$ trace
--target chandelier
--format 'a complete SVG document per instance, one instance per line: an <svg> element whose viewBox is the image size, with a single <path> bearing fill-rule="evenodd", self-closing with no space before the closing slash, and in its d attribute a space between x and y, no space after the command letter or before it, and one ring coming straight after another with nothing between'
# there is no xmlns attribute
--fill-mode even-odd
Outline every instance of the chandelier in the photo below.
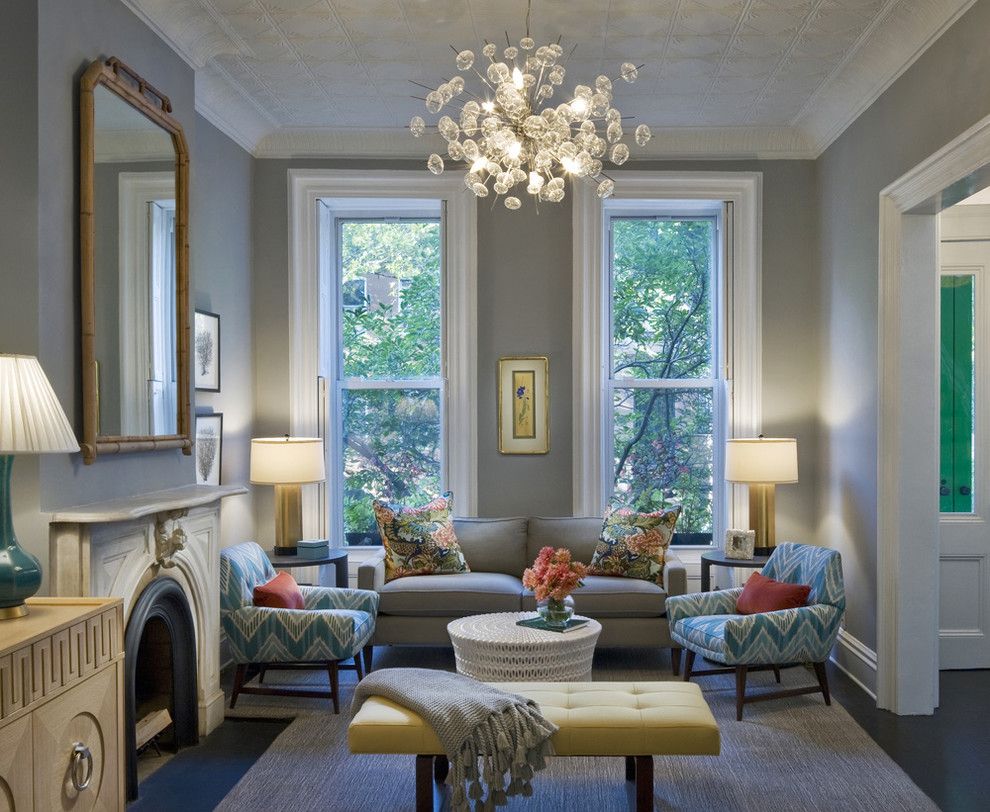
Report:
<svg viewBox="0 0 990 812"><path fill-rule="evenodd" d="M435 88L419 85L429 91L423 99L430 114L438 114L449 104L452 115L443 115L435 126L447 143L448 160L466 165L464 184L479 198L504 196L504 206L511 211L521 208L521 189L538 201L556 203L565 198L565 178L570 177L595 183L598 197L607 198L614 193L614 180L604 172L603 158L620 167L630 156L622 116L613 103L613 80L605 75L596 76L594 86L579 84L556 106L551 100L563 85L566 73L560 40L538 47L529 34L529 14L527 10L526 36L514 47L506 34L506 46L499 55L496 44L486 41L482 50L482 73L473 51L455 49L457 70L474 74L482 85L473 93L461 75L455 75ZM637 79L640 66L624 62L617 78L631 84ZM437 176L445 170L445 159L436 152L428 156L427 169ZM634 129L634 142L642 148L651 138L650 128L642 123ZM413 116L408 127L415 138L421 137L428 129L422 116Z"/></svg>

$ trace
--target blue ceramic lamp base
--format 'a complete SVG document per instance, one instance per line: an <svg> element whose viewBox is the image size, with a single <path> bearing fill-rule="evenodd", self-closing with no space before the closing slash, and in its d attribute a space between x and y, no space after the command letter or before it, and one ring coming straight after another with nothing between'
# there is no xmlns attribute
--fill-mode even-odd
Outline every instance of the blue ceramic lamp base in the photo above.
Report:
<svg viewBox="0 0 990 812"><path fill-rule="evenodd" d="M39 560L20 547L14 534L10 482L14 457L10 455L0 455L0 621L25 616L28 610L24 600L35 594L41 586L42 572Z"/></svg>

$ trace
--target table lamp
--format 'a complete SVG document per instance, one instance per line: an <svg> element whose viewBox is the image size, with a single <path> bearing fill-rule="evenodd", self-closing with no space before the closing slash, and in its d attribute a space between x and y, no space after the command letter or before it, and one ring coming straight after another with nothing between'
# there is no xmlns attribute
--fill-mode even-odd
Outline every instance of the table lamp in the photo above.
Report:
<svg viewBox="0 0 990 812"><path fill-rule="evenodd" d="M252 484L270 484L275 486L276 523L274 552L278 555L296 555L297 543L302 537L301 485L325 481L325 464L322 438L291 437L287 435L280 438L256 438L251 440L250 480Z"/></svg>
<svg viewBox="0 0 990 812"><path fill-rule="evenodd" d="M39 560L19 546L14 532L11 502L11 472L14 455L27 454L79 452L79 446L74 432L37 358L29 356L0 354L0 621L27 615L25 600L37 592L41 584L42 572Z"/></svg>
<svg viewBox="0 0 990 812"><path fill-rule="evenodd" d="M750 528L756 532L755 553L759 555L771 555L775 546L775 485L798 482L797 447L795 438L766 438L761 435L757 438L733 439L727 441L725 460L725 480L732 482L749 484L749 506Z"/></svg>

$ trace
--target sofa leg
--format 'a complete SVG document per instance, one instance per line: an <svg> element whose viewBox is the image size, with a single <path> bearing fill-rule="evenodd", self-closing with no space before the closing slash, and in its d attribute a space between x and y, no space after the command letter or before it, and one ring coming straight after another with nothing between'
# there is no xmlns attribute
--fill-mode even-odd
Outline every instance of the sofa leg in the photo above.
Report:
<svg viewBox="0 0 990 812"><path fill-rule="evenodd" d="M353 658L354 666L357 676L358 682L364 678L364 673L362 665L362 657L360 653L356 653Z"/></svg>
<svg viewBox="0 0 990 812"><path fill-rule="evenodd" d="M685 659L683 681L687 682L690 681L691 676L696 655L693 650L687 649L685 655Z"/></svg>
<svg viewBox="0 0 990 812"><path fill-rule="evenodd" d="M373 657L374 645L369 644L364 647L362 653L365 673L369 673L372 671L373 663Z"/></svg>
<svg viewBox="0 0 990 812"><path fill-rule="evenodd" d="M238 664L235 673L230 704L230 708L233 709L235 705L238 696L245 681L245 676L248 668L247 664Z"/></svg>
<svg viewBox="0 0 990 812"><path fill-rule="evenodd" d="M826 666L824 662L816 662L813 665L826 706L831 706L830 694Z"/></svg>
<svg viewBox="0 0 990 812"><path fill-rule="evenodd" d="M737 665L735 669L736 681L736 713L737 721L742 721L743 715L743 708L745 700L745 696L747 673L748 667L745 665Z"/></svg>
<svg viewBox="0 0 990 812"><path fill-rule="evenodd" d="M652 756L635 756L635 762L636 812L654 812L654 764Z"/></svg>
<svg viewBox="0 0 990 812"><path fill-rule="evenodd" d="M680 672L681 660L681 655L682 649L673 647L669 650L671 651L672 671L673 676L678 676Z"/></svg>

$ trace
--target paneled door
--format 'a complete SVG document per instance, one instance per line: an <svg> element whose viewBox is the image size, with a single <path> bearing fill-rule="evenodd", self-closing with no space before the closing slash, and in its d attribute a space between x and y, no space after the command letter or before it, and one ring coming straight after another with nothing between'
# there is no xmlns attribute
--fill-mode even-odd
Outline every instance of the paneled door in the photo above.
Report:
<svg viewBox="0 0 990 812"><path fill-rule="evenodd" d="M990 668L990 466L990 375L990 343L987 290L990 279L990 206L960 206L958 214L951 209L944 220L940 259L940 483L940 607L939 628L941 669ZM979 230L983 239L959 239L973 236L979 208L988 210Z"/></svg>

